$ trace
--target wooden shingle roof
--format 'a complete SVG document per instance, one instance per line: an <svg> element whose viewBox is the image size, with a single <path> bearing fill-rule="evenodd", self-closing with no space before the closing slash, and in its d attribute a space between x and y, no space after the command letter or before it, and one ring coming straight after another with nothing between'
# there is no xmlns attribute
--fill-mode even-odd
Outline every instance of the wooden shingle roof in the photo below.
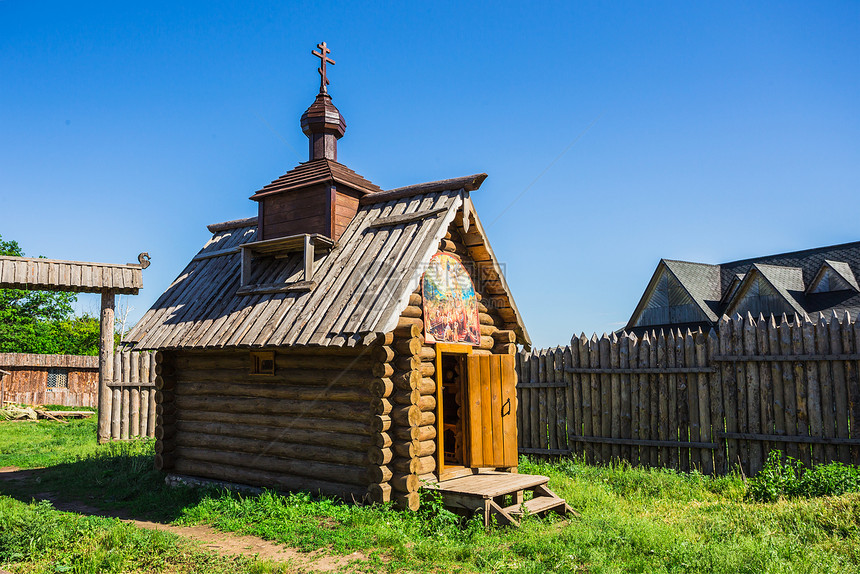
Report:
<svg viewBox="0 0 860 574"><path fill-rule="evenodd" d="M257 241L255 219L240 220L210 227L214 235L174 282L143 317L126 339L141 349L191 349L237 347L253 348L296 345L353 346L369 342L375 335L393 330L410 295L418 286L424 268L460 210L469 199L464 181L475 181L476 175L447 183L444 188L416 186L398 189L396 194L379 193L380 201L363 204L335 246L315 261L311 291L239 295L241 244ZM277 258L271 257L252 269L252 282L261 284L290 283L303 279L303 254L293 253ZM517 313L517 322L525 334Z"/></svg>
<svg viewBox="0 0 860 574"><path fill-rule="evenodd" d="M254 194L251 199L256 200L269 195L307 187L311 185L329 182L344 184L365 193L373 193L383 191L379 187L344 165L328 159L323 158L302 163L279 178L273 181Z"/></svg>

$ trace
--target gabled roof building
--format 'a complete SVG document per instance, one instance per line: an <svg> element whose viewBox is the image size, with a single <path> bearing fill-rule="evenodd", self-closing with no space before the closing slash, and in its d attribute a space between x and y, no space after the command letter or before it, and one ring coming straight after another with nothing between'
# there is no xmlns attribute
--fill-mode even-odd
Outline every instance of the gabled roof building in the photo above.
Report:
<svg viewBox="0 0 860 574"><path fill-rule="evenodd" d="M856 278L860 270L860 241L844 244L742 260L715 265L662 259L624 330L638 333L665 328L711 328L724 315L789 315L809 316L821 312L829 316L833 311L840 317L848 310L854 317L860 309L860 287Z"/></svg>
<svg viewBox="0 0 860 574"><path fill-rule="evenodd" d="M301 125L309 140L310 159L251 195L258 207L257 217L210 225L212 236L126 338L138 349L158 350L156 467L174 474L289 490L304 490L395 503L417 509L420 481L442 481L488 469L512 470L517 466L516 380L515 355L519 346L530 347L529 335L470 198L487 176L481 174L403 187L385 191L337 161L337 143L347 125L326 91L324 58L320 93L302 117Z"/></svg>

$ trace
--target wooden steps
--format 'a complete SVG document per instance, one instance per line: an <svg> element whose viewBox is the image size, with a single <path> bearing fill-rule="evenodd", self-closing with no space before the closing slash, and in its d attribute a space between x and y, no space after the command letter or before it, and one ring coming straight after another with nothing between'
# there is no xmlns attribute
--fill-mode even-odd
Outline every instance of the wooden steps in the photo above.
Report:
<svg viewBox="0 0 860 574"><path fill-rule="evenodd" d="M446 507L458 512L472 514L478 512L483 514L485 525L489 526L494 515L499 524L519 525L519 520L528 515L542 516L549 512L555 512L563 516L573 512L564 499L560 498L546 486L549 480L546 476L513 474L504 472L484 471L479 473L445 481L429 486L440 491ZM531 493L532 497L526 500L525 492Z"/></svg>

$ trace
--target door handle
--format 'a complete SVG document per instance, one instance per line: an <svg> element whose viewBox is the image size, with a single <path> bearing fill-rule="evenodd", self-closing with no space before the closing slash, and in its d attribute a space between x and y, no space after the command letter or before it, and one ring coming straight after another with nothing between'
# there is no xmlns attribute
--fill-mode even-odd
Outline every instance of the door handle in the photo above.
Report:
<svg viewBox="0 0 860 574"><path fill-rule="evenodd" d="M512 399L508 398L502 407L502 414L501 416L503 417L510 414L511 410L511 400ZM505 409L507 406L507 412Z"/></svg>

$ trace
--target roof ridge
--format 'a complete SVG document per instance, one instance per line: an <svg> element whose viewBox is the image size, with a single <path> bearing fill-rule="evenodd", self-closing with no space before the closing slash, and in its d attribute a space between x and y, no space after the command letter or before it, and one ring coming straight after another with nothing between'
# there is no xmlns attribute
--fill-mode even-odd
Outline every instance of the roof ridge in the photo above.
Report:
<svg viewBox="0 0 860 574"><path fill-rule="evenodd" d="M483 182L488 177L485 172L468 176L428 182L393 189L385 191L368 194L360 199L360 203L364 205L385 202L396 199L400 199L416 195L446 191L453 191L462 189L470 192L479 189Z"/></svg>
<svg viewBox="0 0 860 574"><path fill-rule="evenodd" d="M854 242L850 242L801 250L754 257L721 263L720 265L731 266L746 263L754 263L763 259L767 259L781 257L795 256L797 257L810 255L836 249L843 249L851 247L860 248L860 240Z"/></svg>
<svg viewBox="0 0 860 574"><path fill-rule="evenodd" d="M229 230L252 226L256 226L258 222L257 216L211 224L206 227L212 233L217 233Z"/></svg>

